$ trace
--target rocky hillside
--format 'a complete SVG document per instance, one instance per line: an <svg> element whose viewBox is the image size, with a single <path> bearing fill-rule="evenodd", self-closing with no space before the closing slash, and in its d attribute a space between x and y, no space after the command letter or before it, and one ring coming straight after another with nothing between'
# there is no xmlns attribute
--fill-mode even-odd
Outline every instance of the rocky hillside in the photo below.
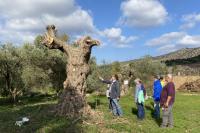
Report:
<svg viewBox="0 0 200 133"><path fill-rule="evenodd" d="M198 48L185 48L174 52L168 53L168 54L156 57L154 57L154 59L163 61L178 60L189 59L195 57L200 56L200 47Z"/></svg>
<svg viewBox="0 0 200 133"><path fill-rule="evenodd" d="M173 52L163 55L155 57L148 57L151 58L155 61L161 61L165 63L168 67L174 69L174 72L175 74L180 73L184 75L200 75L200 47L196 48L187 48L181 49L177 51ZM134 62L140 61L142 59L135 59L130 61L122 62L122 64L127 65Z"/></svg>
<svg viewBox="0 0 200 133"><path fill-rule="evenodd" d="M160 56L152 57L152 59L157 60L164 61L162 62L171 61L177 61L177 60L179 61L186 60L190 59L195 58L196 61L198 58L200 64L200 47L197 48L185 48L166 54ZM128 64L134 62L142 60L140 59L136 59L132 60L123 62L120 63L124 64Z"/></svg>

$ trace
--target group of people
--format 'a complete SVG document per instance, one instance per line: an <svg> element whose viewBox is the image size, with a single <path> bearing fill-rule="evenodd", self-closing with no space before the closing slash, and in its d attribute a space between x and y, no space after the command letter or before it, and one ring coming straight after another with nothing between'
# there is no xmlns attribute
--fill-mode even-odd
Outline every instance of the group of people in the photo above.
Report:
<svg viewBox="0 0 200 133"><path fill-rule="evenodd" d="M160 118L160 108L162 108L162 122L161 127L163 128L170 127L168 128L173 128L173 116L172 111L173 105L175 101L175 86L173 80L173 76L170 74L168 74L163 80L162 76L159 80L159 77L155 77L154 84L154 91L153 95L154 101L155 118Z"/></svg>
<svg viewBox="0 0 200 133"><path fill-rule="evenodd" d="M164 77L156 76L154 76L153 90L154 110L154 115L155 119L160 119L160 109L162 109L162 121L161 128L165 128L167 127L172 128L173 126L173 117L172 112L173 106L175 99L175 86L173 82L173 78L172 74L168 74ZM120 95L120 86L117 75L113 75L111 79L110 80L106 80L101 77L99 77L102 82L108 84L108 89L106 93L106 95L108 98L109 104L109 108L113 113L114 116L122 116L123 112L121 107L119 103ZM140 120L144 119L145 115L145 110L144 106L146 94L146 90L142 82L143 81L138 78L137 77L134 81L136 85L135 90L134 97L134 101L137 107L137 116L139 120Z"/></svg>

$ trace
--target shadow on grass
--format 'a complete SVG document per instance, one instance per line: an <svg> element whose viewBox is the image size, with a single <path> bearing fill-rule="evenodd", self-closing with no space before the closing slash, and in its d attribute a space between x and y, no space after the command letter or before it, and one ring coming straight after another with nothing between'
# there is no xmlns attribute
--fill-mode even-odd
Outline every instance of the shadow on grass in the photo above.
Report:
<svg viewBox="0 0 200 133"><path fill-rule="evenodd" d="M133 114L137 116L138 111L137 108L131 108L132 115Z"/></svg>
<svg viewBox="0 0 200 133"><path fill-rule="evenodd" d="M97 107L97 106L101 105L100 99L96 99L92 102L88 102L88 103L92 109L96 109Z"/></svg>
<svg viewBox="0 0 200 133"><path fill-rule="evenodd" d="M4 98L0 98L0 105L21 105L37 103L39 102L51 100L56 100L57 96L56 98L56 95L38 95L34 96L30 96L32 97L26 96L25 96L17 98L17 102L15 103L13 103L12 99L8 97Z"/></svg>
<svg viewBox="0 0 200 133"><path fill-rule="evenodd" d="M154 107L153 109L154 104L153 103L152 105L153 101L149 107L149 105L145 105L145 109L150 110L151 111L151 115L153 119L154 119L158 126L160 126L162 121L163 120L159 117L160 118L155 118L154 113Z"/></svg>
<svg viewBox="0 0 200 133"><path fill-rule="evenodd" d="M65 117L55 116L53 110L55 106L56 105L52 102L48 103L44 103L45 100L49 102L51 100L55 98L42 97L34 99L31 99L30 103L25 105L9 106L8 105L4 106L0 106L0 132L3 133L31 133L39 132L40 133L44 133L42 132L48 133L63 132L63 133L67 132L74 133L78 132L82 132L80 121L78 121L74 123L71 122L74 120L70 120ZM23 117L27 117L31 120L30 121L24 125L20 126L22 127L15 126L15 121L19 120ZM32 103L38 102L38 101L43 103L33 104Z"/></svg>
<svg viewBox="0 0 200 133"><path fill-rule="evenodd" d="M151 115L153 119L154 117L154 109L151 107L153 106L145 105L145 109L151 111Z"/></svg>

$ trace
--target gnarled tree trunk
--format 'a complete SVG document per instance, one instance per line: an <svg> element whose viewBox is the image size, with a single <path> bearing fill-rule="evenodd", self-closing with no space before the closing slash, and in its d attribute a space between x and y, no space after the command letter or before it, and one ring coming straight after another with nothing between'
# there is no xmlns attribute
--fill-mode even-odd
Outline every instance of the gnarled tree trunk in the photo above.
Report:
<svg viewBox="0 0 200 133"><path fill-rule="evenodd" d="M64 88L63 92L60 96L59 102L56 109L57 114L62 115L64 115L70 117L77 117L87 113L88 106L86 103L85 99L86 81L89 71L89 67L88 63L90 58L92 46L99 45L99 41L91 39L91 37L87 36L80 39L76 42L77 47L74 47L69 45L62 41L57 38L56 37L56 32L54 24L49 26L47 26L47 32L44 36L43 42L41 43L51 49L58 49L65 53L67 56L67 62L68 62L66 67L67 73L67 77L63 84Z"/></svg>

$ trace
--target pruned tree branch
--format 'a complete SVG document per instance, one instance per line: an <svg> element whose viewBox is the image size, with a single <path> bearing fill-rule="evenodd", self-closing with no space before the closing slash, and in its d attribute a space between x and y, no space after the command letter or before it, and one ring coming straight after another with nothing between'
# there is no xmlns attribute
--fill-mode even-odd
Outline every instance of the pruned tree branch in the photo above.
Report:
<svg viewBox="0 0 200 133"><path fill-rule="evenodd" d="M66 53L67 55L70 48L70 46L65 42L61 40L56 37L56 31L57 33L55 26L53 25L48 25L46 29L47 31L43 37L43 39L41 43L47 47L51 49L57 49L61 50L61 51Z"/></svg>
<svg viewBox="0 0 200 133"><path fill-rule="evenodd" d="M56 35L57 31L55 26L53 25L48 25L46 29L47 31L43 37L42 44L51 49L58 49L67 54L68 54L70 50L73 47L71 46L65 42L59 39ZM89 48L90 49L94 46L98 45L101 43L97 40L93 40L90 36L86 36L84 37L79 39L76 43L79 49Z"/></svg>

